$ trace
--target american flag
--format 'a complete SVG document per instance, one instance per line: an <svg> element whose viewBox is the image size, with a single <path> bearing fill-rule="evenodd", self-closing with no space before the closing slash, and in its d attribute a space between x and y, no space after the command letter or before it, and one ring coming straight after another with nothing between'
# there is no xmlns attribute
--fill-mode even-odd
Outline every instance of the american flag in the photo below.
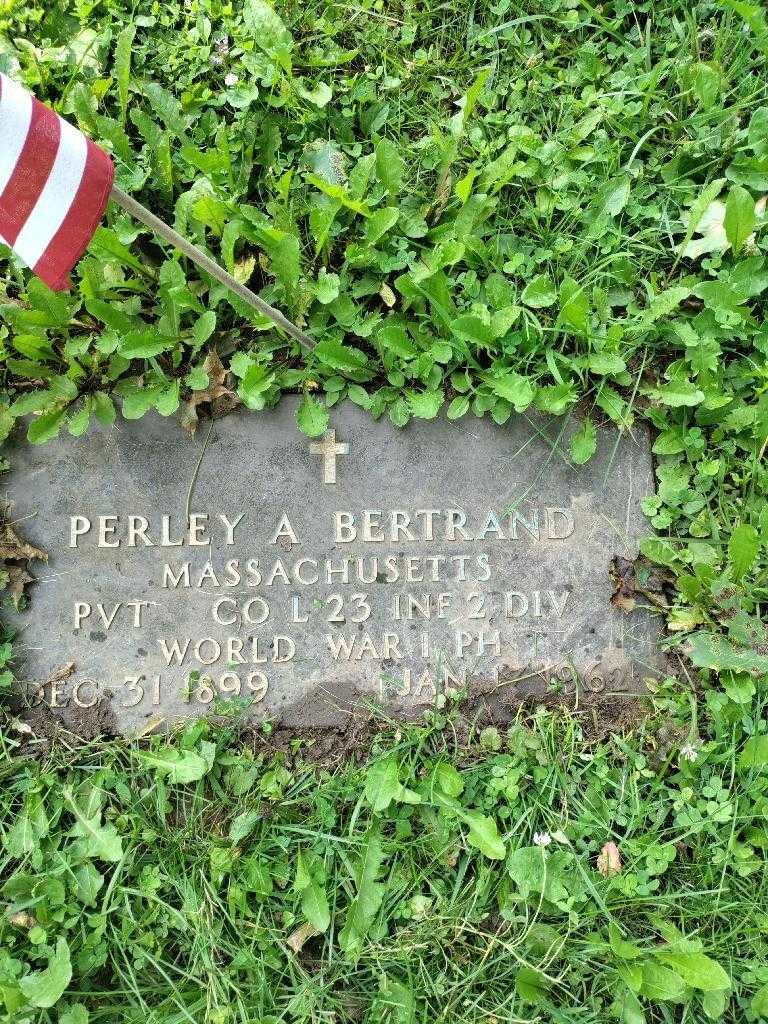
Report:
<svg viewBox="0 0 768 1024"><path fill-rule="evenodd" d="M113 183L114 169L109 156L79 131L35 98L15 81L0 72L0 241L11 247L24 263L53 290L65 290L69 285L68 274L83 254L102 218Z"/></svg>

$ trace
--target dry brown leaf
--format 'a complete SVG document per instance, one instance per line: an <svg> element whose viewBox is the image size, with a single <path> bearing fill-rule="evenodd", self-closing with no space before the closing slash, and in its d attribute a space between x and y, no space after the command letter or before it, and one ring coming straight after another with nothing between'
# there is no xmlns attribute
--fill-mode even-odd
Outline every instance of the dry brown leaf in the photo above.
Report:
<svg viewBox="0 0 768 1024"><path fill-rule="evenodd" d="M611 877L621 872L622 868L622 863L619 848L612 840L603 845L601 852L597 858L597 869L599 873L605 877Z"/></svg>
<svg viewBox="0 0 768 1024"><path fill-rule="evenodd" d="M29 724L13 717L10 721L10 729L14 732L20 735L32 735L33 731Z"/></svg>
<svg viewBox="0 0 768 1024"><path fill-rule="evenodd" d="M15 926L23 928L30 929L36 925L37 921L32 915L25 911L19 911L19 912L12 914L9 918L10 923Z"/></svg>
<svg viewBox="0 0 768 1024"><path fill-rule="evenodd" d="M227 371L215 350L211 350L206 357L203 366L209 378L208 386L204 389L193 393L185 404L181 417L182 427L191 435L195 433L198 423L197 406L203 403L216 404L216 412L220 415L241 403L239 397L226 384Z"/></svg>
<svg viewBox="0 0 768 1024"><path fill-rule="evenodd" d="M450 199L451 195L453 181L450 169L446 168L439 181L437 186L435 198L432 205L431 212L431 222L433 226L438 223Z"/></svg>
<svg viewBox="0 0 768 1024"><path fill-rule="evenodd" d="M34 578L23 566L6 565L5 570L8 575L8 590L13 604L18 612L20 603L24 595L25 588L28 583L34 582Z"/></svg>
<svg viewBox="0 0 768 1024"><path fill-rule="evenodd" d="M252 276L256 266L256 260L254 256L248 256L236 262L233 271L233 275L237 281L246 285Z"/></svg>
<svg viewBox="0 0 768 1024"><path fill-rule="evenodd" d="M382 282L379 292L379 296L387 307L392 308L396 302L396 295L390 286L386 282Z"/></svg>
<svg viewBox="0 0 768 1024"><path fill-rule="evenodd" d="M620 556L616 556L611 560L610 574L614 589L610 601L616 607L627 613L633 611L638 596L643 597L659 608L668 609L668 603L664 592L665 588L672 580L671 574L660 566L656 566L641 557L634 561Z"/></svg>
<svg viewBox="0 0 768 1024"><path fill-rule="evenodd" d="M21 539L16 532L11 523L4 521L0 527L0 559L4 560L25 561L35 560L48 561L47 553Z"/></svg>
<svg viewBox="0 0 768 1024"><path fill-rule="evenodd" d="M286 941L288 946L297 954L301 951L305 943L311 938L319 934L312 924L305 922L293 931Z"/></svg>
<svg viewBox="0 0 768 1024"><path fill-rule="evenodd" d="M75 662L72 660L67 662L54 671L52 674L42 685L44 687L68 678L74 673L76 667Z"/></svg>
<svg viewBox="0 0 768 1024"><path fill-rule="evenodd" d="M143 738L152 733L158 726L164 722L166 716L162 715L155 715L138 728L134 735L135 739Z"/></svg>
<svg viewBox="0 0 768 1024"><path fill-rule="evenodd" d="M611 573L614 589L611 599L611 604L628 614L635 608L635 586L634 563L630 560L616 555L611 562Z"/></svg>

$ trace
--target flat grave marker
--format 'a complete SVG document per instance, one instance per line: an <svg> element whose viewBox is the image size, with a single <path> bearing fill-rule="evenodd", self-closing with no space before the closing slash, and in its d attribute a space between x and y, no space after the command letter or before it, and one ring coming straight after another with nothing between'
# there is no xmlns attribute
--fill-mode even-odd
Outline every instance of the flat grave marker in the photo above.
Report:
<svg viewBox="0 0 768 1024"><path fill-rule="evenodd" d="M528 695L550 691L597 693L641 692L644 678L659 673L658 621L642 608L628 616L610 605L612 556L635 557L638 539L650 532L639 505L654 490L649 443L642 429L631 436L600 429L597 455L582 468L569 464L567 443L578 422L520 415L502 427L484 419L413 421L402 431L349 403L333 408L325 437L306 439L295 427L296 399L284 399L276 410L256 414L241 410L200 428L191 440L175 424L154 415L36 447L21 443L13 447L5 498L26 539L50 553L48 564L37 566L28 609L17 617L21 661L17 671L29 700L72 711L109 699L118 730L132 734L161 719L165 723L233 707L289 727L338 726L371 700L408 717L463 690L484 696L503 716Z"/></svg>

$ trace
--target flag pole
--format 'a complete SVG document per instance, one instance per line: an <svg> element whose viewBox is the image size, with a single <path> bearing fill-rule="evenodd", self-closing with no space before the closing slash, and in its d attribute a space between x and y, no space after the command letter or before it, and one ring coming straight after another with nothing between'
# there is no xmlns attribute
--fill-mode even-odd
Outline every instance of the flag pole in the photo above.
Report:
<svg viewBox="0 0 768 1024"><path fill-rule="evenodd" d="M208 274L233 292L309 351L315 347L315 341L284 316L281 312L264 301L250 289L238 281L196 246L190 242L129 195L113 184L110 197L133 217L144 224L190 259Z"/></svg>

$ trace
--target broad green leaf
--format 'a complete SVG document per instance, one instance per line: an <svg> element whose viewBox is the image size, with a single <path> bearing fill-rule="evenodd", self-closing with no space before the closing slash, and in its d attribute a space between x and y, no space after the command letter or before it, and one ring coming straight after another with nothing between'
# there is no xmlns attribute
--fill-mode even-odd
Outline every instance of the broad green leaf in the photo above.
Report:
<svg viewBox="0 0 768 1024"><path fill-rule="evenodd" d="M399 212L397 208L392 206L387 206L373 211L365 223L365 229L363 237L366 244L373 247L395 224L398 220L399 216Z"/></svg>
<svg viewBox="0 0 768 1024"><path fill-rule="evenodd" d="M473 185L477 174L477 169L472 166L462 178L457 181L454 187L454 192L464 206L466 204L471 194Z"/></svg>
<svg viewBox="0 0 768 1024"><path fill-rule="evenodd" d="M560 304L559 321L581 333L587 333L589 326L589 299L585 289L577 281L569 277L564 279L561 285L559 298Z"/></svg>
<svg viewBox="0 0 768 1024"><path fill-rule="evenodd" d="M702 249L695 243L690 243L693 235L699 226L706 212L710 206L717 198L721 191L726 179L720 178L707 184L696 198L687 215L685 236L678 248L680 253L687 258L694 258L706 251L710 251L706 247Z"/></svg>
<svg viewBox="0 0 768 1024"><path fill-rule="evenodd" d="M504 399L512 404L516 412L521 413L529 406L533 400L535 392L534 386L529 379L513 371L507 371L494 374L488 381L493 393Z"/></svg>
<svg viewBox="0 0 768 1024"><path fill-rule="evenodd" d="M366 356L361 350L330 338L322 341L314 348L314 355L322 362L336 370L353 373L365 368L369 362Z"/></svg>
<svg viewBox="0 0 768 1024"><path fill-rule="evenodd" d="M329 103L333 96L333 91L330 85L325 82L317 82L311 90L299 83L296 84L296 90L301 97L321 109Z"/></svg>
<svg viewBox="0 0 768 1024"><path fill-rule="evenodd" d="M453 799L458 798L462 793L464 789L464 781L459 772L454 765L447 761L442 761L435 766L433 774L433 783L438 791Z"/></svg>
<svg viewBox="0 0 768 1024"><path fill-rule="evenodd" d="M629 987L622 985L611 1007L611 1015L616 1018L622 1024L646 1024L647 1019L641 1003L636 995Z"/></svg>
<svg viewBox="0 0 768 1024"><path fill-rule="evenodd" d="M291 68L290 53L293 43L291 35L281 18L266 0L245 0L243 7L243 19L250 38L259 48L278 61L285 71L289 72Z"/></svg>
<svg viewBox="0 0 768 1024"><path fill-rule="evenodd" d="M237 388L238 393L249 408L260 409L264 406L264 395L272 386L274 382L274 373L261 363L250 363L245 370Z"/></svg>
<svg viewBox="0 0 768 1024"><path fill-rule="evenodd" d="M754 995L751 1002L751 1010L761 1019L768 1020L768 984L764 984Z"/></svg>
<svg viewBox="0 0 768 1024"><path fill-rule="evenodd" d="M90 1017L87 1009L84 1004L80 1003L69 1004L68 1009L61 1014L58 1019L58 1024L89 1024Z"/></svg>
<svg viewBox="0 0 768 1024"><path fill-rule="evenodd" d="M338 275L334 273L329 273L323 269L319 273L315 287L315 293L318 300L321 304L326 305L332 302L339 296L340 290L340 280Z"/></svg>
<svg viewBox="0 0 768 1024"><path fill-rule="evenodd" d="M200 780L207 774L211 766L207 760L200 754L194 751L175 748L170 748L165 750L147 751L136 751L135 755L141 760L146 767L154 769L159 775L167 777L167 781L173 784L184 784Z"/></svg>
<svg viewBox="0 0 768 1024"><path fill-rule="evenodd" d="M406 391L406 396L412 413L415 417L430 420L436 417L444 401L444 392L440 389L417 392L410 389Z"/></svg>
<svg viewBox="0 0 768 1024"><path fill-rule="evenodd" d="M745 743L742 749L739 759L739 766L743 768L762 767L768 765L768 734L760 734L749 738Z"/></svg>
<svg viewBox="0 0 768 1024"><path fill-rule="evenodd" d="M92 907L96 905L96 898L105 881L104 877L96 868L91 861L87 860L74 869L74 873L77 884L77 899L85 905Z"/></svg>
<svg viewBox="0 0 768 1024"><path fill-rule="evenodd" d="M755 202L750 193L740 185L734 185L729 192L726 203L724 224L727 240L737 254L754 229L756 221Z"/></svg>
<svg viewBox="0 0 768 1024"><path fill-rule="evenodd" d="M734 579L741 580L753 565L758 553L760 545L760 540L757 530L752 525L744 523L736 526L731 535L729 543L729 554Z"/></svg>
<svg viewBox="0 0 768 1024"><path fill-rule="evenodd" d="M198 317L192 327L192 336L194 340L194 346L195 350L199 349L210 337L214 332L216 325L216 314L212 310L208 310Z"/></svg>
<svg viewBox="0 0 768 1024"><path fill-rule="evenodd" d="M329 183L318 176L313 174L306 174L306 180L331 199L336 200L348 209L367 218L371 216L371 210L366 204L354 199L342 185Z"/></svg>
<svg viewBox="0 0 768 1024"><path fill-rule="evenodd" d="M329 410L318 399L307 393L303 397L296 411L296 420L299 428L306 436L315 437L322 435L326 430L329 422Z"/></svg>
<svg viewBox="0 0 768 1024"><path fill-rule="evenodd" d="M530 967L520 967L515 977L515 988L518 995L526 1002L536 1005L542 1004L545 1000L551 984L547 978L542 972Z"/></svg>
<svg viewBox="0 0 768 1024"><path fill-rule="evenodd" d="M461 815L463 819L469 826L467 837L469 844L477 849L490 859L502 859L506 853L506 846L499 836L495 820L491 817L476 811L466 811Z"/></svg>
<svg viewBox="0 0 768 1024"><path fill-rule="evenodd" d="M719 1020L724 1014L730 1000L730 989L722 989L703 992L700 997L702 1009L706 1016L711 1020Z"/></svg>
<svg viewBox="0 0 768 1024"><path fill-rule="evenodd" d="M501 190L518 172L523 165L522 161L518 159L520 148L518 140L513 140L501 153L498 157L487 165L481 173L480 182L480 189L485 192L490 190L493 194Z"/></svg>
<svg viewBox="0 0 768 1024"><path fill-rule="evenodd" d="M308 921L317 931L323 933L330 925L330 912L326 894L322 886L317 882L313 880L303 890L301 906L302 912Z"/></svg>
<svg viewBox="0 0 768 1024"><path fill-rule="evenodd" d="M672 408L688 407L697 405L704 401L705 396L704 392L689 380L679 379L674 379L658 388L657 392L659 401Z"/></svg>
<svg viewBox="0 0 768 1024"><path fill-rule="evenodd" d="M391 755L374 763L367 768L364 790L367 801L375 812L379 813L389 807L390 803L397 798L402 787L399 778L399 772L396 759Z"/></svg>
<svg viewBox="0 0 768 1024"><path fill-rule="evenodd" d="M722 72L714 65L699 61L693 68L692 80L693 88L697 98L703 109L708 110L713 107L718 97L722 84Z"/></svg>
<svg viewBox="0 0 768 1024"><path fill-rule="evenodd" d="M262 854L255 852L245 858L243 864L244 869L243 878L243 887L263 899L269 897L275 888L268 866L265 862Z"/></svg>
<svg viewBox="0 0 768 1024"><path fill-rule="evenodd" d="M399 397L388 407L388 415L394 426L401 428L405 426L409 421L411 417L410 409L408 403L403 397Z"/></svg>
<svg viewBox="0 0 768 1024"><path fill-rule="evenodd" d="M307 858L305 856L304 852L300 849L297 854L294 887L297 892L303 891L312 881L312 876Z"/></svg>
<svg viewBox="0 0 768 1024"><path fill-rule="evenodd" d="M74 437L81 437L87 431L90 420L91 404L89 400L82 402L76 410L69 416L68 423L68 429L70 434Z"/></svg>
<svg viewBox="0 0 768 1024"><path fill-rule="evenodd" d="M572 462L577 465L583 465L594 455L597 447L597 431L593 422L588 417L572 436L570 444L571 458Z"/></svg>
<svg viewBox="0 0 768 1024"><path fill-rule="evenodd" d="M723 636L700 631L689 637L689 658L696 667L707 668L717 671L729 670L768 673L768 656L753 650L738 648Z"/></svg>
<svg viewBox="0 0 768 1024"><path fill-rule="evenodd" d="M396 198L401 188L405 166L405 162L397 144L386 138L382 138L375 147L377 177L392 199Z"/></svg>
<svg viewBox="0 0 768 1024"><path fill-rule="evenodd" d="M137 324L136 318L127 314L121 310L113 303L94 298L85 301L85 307L90 314L102 323L122 334L127 334L136 328Z"/></svg>
<svg viewBox="0 0 768 1024"><path fill-rule="evenodd" d="M679 974L671 968L650 960L642 966L642 981L640 993L644 997L655 1001L678 1000L682 997L685 991L685 985Z"/></svg>
<svg viewBox="0 0 768 1024"><path fill-rule="evenodd" d="M160 389L156 387L149 388L133 385L123 392L122 412L124 419L140 419L152 407L158 396Z"/></svg>
<svg viewBox="0 0 768 1024"><path fill-rule="evenodd" d="M703 991L714 991L731 988L731 979L721 965L703 953L693 952L682 953L658 952L657 957L660 961L673 969L682 979L687 986Z"/></svg>
<svg viewBox="0 0 768 1024"><path fill-rule="evenodd" d="M27 285L27 298L33 309L42 315L38 320L41 326L64 327L68 325L73 313L73 300L66 292L54 292L38 278L32 278Z"/></svg>
<svg viewBox="0 0 768 1024"><path fill-rule="evenodd" d="M21 991L32 1006L43 1009L48 1009L56 1004L70 983L72 975L69 946L65 938L61 936L57 939L55 951L51 956L45 969L28 974L19 981Z"/></svg>
<svg viewBox="0 0 768 1024"><path fill-rule="evenodd" d="M116 38L114 61L114 69L118 92L121 123L124 123L128 104L132 50L136 29L135 25L131 24L121 30Z"/></svg>
<svg viewBox="0 0 768 1024"><path fill-rule="evenodd" d="M305 150L304 157L309 169L315 174L330 184L343 184L347 179L345 154L331 141L318 140Z"/></svg>
<svg viewBox="0 0 768 1024"><path fill-rule="evenodd" d="M232 843L237 844L247 837L251 833L258 822L262 819L263 815L261 809L253 809L239 814L232 822L230 828L229 837Z"/></svg>
<svg viewBox="0 0 768 1024"><path fill-rule="evenodd" d="M177 378L161 389L155 401L154 405L159 414L166 417L174 414L178 409L180 402L180 381Z"/></svg>
<svg viewBox="0 0 768 1024"><path fill-rule="evenodd" d="M409 336L404 326L396 323L385 322L376 335L377 342L401 358L408 359L415 358L418 354L418 350Z"/></svg>
<svg viewBox="0 0 768 1024"><path fill-rule="evenodd" d="M576 402L578 397L577 393L572 382L565 381L561 384L539 388L535 395L536 406L542 411L555 415L562 415L568 407Z"/></svg>
<svg viewBox="0 0 768 1024"><path fill-rule="evenodd" d="M601 212L611 217L615 217L623 210L627 203L630 195L631 182L629 177L625 175L610 183L602 198Z"/></svg>
<svg viewBox="0 0 768 1024"><path fill-rule="evenodd" d="M295 234L275 229L261 231L260 240L262 245L270 260L270 271L280 284L290 291L296 288L299 282L301 274L300 257L300 243L298 238Z"/></svg>
<svg viewBox="0 0 768 1024"><path fill-rule="evenodd" d="M143 90L154 112L172 134L178 136L184 133L186 126L181 104L174 94L154 80L144 81Z"/></svg>
<svg viewBox="0 0 768 1024"><path fill-rule="evenodd" d="M11 857L18 859L22 858L39 848L40 840L48 834L50 825L43 800L39 795L30 795L25 802L14 823L6 832L3 838L3 844Z"/></svg>
<svg viewBox="0 0 768 1024"><path fill-rule="evenodd" d="M483 69L476 77L464 96L458 101L459 113L451 117L451 131L454 138L459 138L463 132L473 112L478 99L490 74L489 69Z"/></svg>
<svg viewBox="0 0 768 1024"><path fill-rule="evenodd" d="M137 358L150 358L158 355L173 348L175 343L173 339L161 336L155 329L148 329L131 331L123 337L118 346L119 353L126 359Z"/></svg>
<svg viewBox="0 0 768 1024"><path fill-rule="evenodd" d="M95 231L88 251L101 260L114 259L120 264L140 273L144 270L144 266L140 259L133 255L128 247L123 244L113 230L101 226Z"/></svg>
<svg viewBox="0 0 768 1024"><path fill-rule="evenodd" d="M363 943L381 905L385 888L383 884L377 881L384 858L379 826L372 826L366 834L355 877L356 894L347 912L344 926L339 934L339 945L349 960L356 962L362 953Z"/></svg>
<svg viewBox="0 0 768 1024"><path fill-rule="evenodd" d="M606 376L620 374L626 370L626 363L621 357L614 353L600 352L592 352L587 359L587 365L591 373Z"/></svg>
<svg viewBox="0 0 768 1024"><path fill-rule="evenodd" d="M416 1001L413 986L383 974L379 977L379 993L371 1005L371 1022L375 1021L390 1024L417 1024L416 1009Z"/></svg>
<svg viewBox="0 0 768 1024"><path fill-rule="evenodd" d="M59 432L64 421L65 411L61 409L54 409L43 413L29 424L27 432L27 439L33 444L42 444L58 436Z"/></svg>
<svg viewBox="0 0 768 1024"><path fill-rule="evenodd" d="M457 420L466 414L469 409L470 404L470 400L468 396L460 395L454 398L449 405L446 415L449 420Z"/></svg>
<svg viewBox="0 0 768 1024"><path fill-rule="evenodd" d="M617 926L612 922L608 926L609 941L611 949L615 956L622 960L628 961L635 960L644 956L644 951L637 945L623 938Z"/></svg>
<svg viewBox="0 0 768 1024"><path fill-rule="evenodd" d="M315 198L309 213L309 227L310 233L315 242L315 255L317 256L326 244L330 231L336 216L342 208L342 201L333 200L324 195Z"/></svg>
<svg viewBox="0 0 768 1024"><path fill-rule="evenodd" d="M113 823L101 825L101 813L97 810L95 814L91 815L79 807L70 789L64 789L65 800L77 822L71 834L82 839L87 855L108 862L119 862L123 855L122 841Z"/></svg>
<svg viewBox="0 0 768 1024"><path fill-rule="evenodd" d="M485 323L478 315L467 314L459 317L452 321L450 327L453 334L457 337L471 345L487 348L491 346L497 335L492 325Z"/></svg>
<svg viewBox="0 0 768 1024"><path fill-rule="evenodd" d="M677 286L660 293L651 300L647 308L640 317L637 325L638 329L644 329L662 317L670 313L686 298L692 293L689 287Z"/></svg>
<svg viewBox="0 0 768 1024"><path fill-rule="evenodd" d="M557 293L554 285L548 275L540 274L535 277L526 285L521 297L521 301L531 308L545 308L553 305L557 298Z"/></svg>
<svg viewBox="0 0 768 1024"><path fill-rule="evenodd" d="M677 549L668 541L661 538L652 537L641 540L640 545L641 552L645 557L658 564L667 566L671 566L679 561L679 555Z"/></svg>

